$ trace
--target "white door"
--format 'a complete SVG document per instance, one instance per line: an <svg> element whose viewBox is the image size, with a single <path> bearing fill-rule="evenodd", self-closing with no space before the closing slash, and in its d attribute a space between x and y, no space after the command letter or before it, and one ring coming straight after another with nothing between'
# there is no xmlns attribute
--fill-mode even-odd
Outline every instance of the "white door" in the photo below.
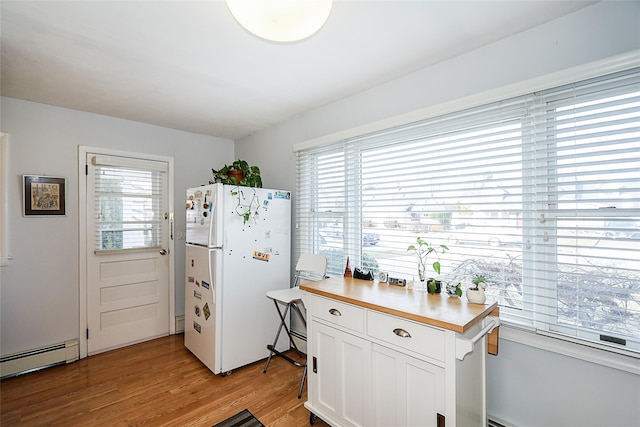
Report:
<svg viewBox="0 0 640 427"><path fill-rule="evenodd" d="M438 426L439 414L445 414L445 401L444 368L437 366L373 343L371 360L372 366L372 384L374 421L371 425L384 427L389 426L411 426L434 427Z"/></svg>
<svg viewBox="0 0 640 427"><path fill-rule="evenodd" d="M168 177L169 163L163 161L86 152L86 334L88 355L170 334L170 328L170 214L168 192Z"/></svg>
<svg viewBox="0 0 640 427"><path fill-rule="evenodd" d="M317 322L311 321L312 347L310 357L307 362L309 367L309 400L320 417L328 416L328 423L332 419L345 426L355 427L371 425L370 420L370 369L371 345L368 341Z"/></svg>

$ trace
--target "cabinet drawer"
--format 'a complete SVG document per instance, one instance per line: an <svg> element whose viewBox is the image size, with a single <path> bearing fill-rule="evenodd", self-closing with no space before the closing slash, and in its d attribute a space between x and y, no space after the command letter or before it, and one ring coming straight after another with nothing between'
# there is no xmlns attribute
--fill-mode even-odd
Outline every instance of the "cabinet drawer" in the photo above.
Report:
<svg viewBox="0 0 640 427"><path fill-rule="evenodd" d="M440 361L444 361L445 347L444 331L430 326L373 311L368 311L367 316L367 334L372 337L390 344L395 348L403 348Z"/></svg>
<svg viewBox="0 0 640 427"><path fill-rule="evenodd" d="M331 323L360 333L364 333L364 309L356 306L334 300L313 296L311 304L312 310L312 316L326 321Z"/></svg>

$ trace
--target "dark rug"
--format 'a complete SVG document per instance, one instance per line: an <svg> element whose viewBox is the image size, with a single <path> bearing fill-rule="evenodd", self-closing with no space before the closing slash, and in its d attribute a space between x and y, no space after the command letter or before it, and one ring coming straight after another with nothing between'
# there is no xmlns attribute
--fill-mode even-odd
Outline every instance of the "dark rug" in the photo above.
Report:
<svg viewBox="0 0 640 427"><path fill-rule="evenodd" d="M265 427L258 419L254 417L249 410L245 409L237 414L219 423L214 425L213 427Z"/></svg>

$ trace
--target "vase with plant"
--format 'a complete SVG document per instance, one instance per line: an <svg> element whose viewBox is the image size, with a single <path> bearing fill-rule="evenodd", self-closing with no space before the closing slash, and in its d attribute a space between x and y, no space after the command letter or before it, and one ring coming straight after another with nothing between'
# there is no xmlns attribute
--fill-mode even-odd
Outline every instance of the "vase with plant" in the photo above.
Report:
<svg viewBox="0 0 640 427"><path fill-rule="evenodd" d="M210 184L219 183L236 186L231 190L231 194L236 198L237 202L235 209L236 214L243 218L245 225L253 216L254 220L262 205L257 195L256 189L245 189L242 187L258 188L262 188L261 172L258 166L252 166L243 160L237 160L229 165L225 165L220 169L217 170L212 168L213 177L209 182Z"/></svg>
<svg viewBox="0 0 640 427"><path fill-rule="evenodd" d="M449 296L453 296L460 297L462 296L463 292L462 293L461 283L458 282L457 284L452 283L448 283L446 286L446 291Z"/></svg>
<svg viewBox="0 0 640 427"><path fill-rule="evenodd" d="M475 274L472 279L472 286L467 289L466 294L467 298L470 303L483 304L486 300L486 296L484 290L487 286L486 281L486 277L481 274Z"/></svg>
<svg viewBox="0 0 640 427"><path fill-rule="evenodd" d="M449 248L443 244L435 246L418 236L415 244L410 245L407 249L407 251L413 251L416 256L417 266L420 283L418 290L426 290L430 293L439 293L441 290L441 282L435 278L427 278L427 272L428 260L430 256L434 256L437 259L430 265L434 272L439 276L441 271L440 256L448 251Z"/></svg>

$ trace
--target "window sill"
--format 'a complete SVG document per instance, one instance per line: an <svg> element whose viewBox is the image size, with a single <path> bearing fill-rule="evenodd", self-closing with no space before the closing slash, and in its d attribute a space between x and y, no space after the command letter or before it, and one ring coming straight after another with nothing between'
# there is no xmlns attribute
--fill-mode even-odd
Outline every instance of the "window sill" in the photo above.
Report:
<svg viewBox="0 0 640 427"><path fill-rule="evenodd" d="M573 341L565 337L551 334L536 332L535 330L501 320L500 334L500 338L506 340L582 360L631 373L640 376L640 355L626 355L589 345Z"/></svg>

